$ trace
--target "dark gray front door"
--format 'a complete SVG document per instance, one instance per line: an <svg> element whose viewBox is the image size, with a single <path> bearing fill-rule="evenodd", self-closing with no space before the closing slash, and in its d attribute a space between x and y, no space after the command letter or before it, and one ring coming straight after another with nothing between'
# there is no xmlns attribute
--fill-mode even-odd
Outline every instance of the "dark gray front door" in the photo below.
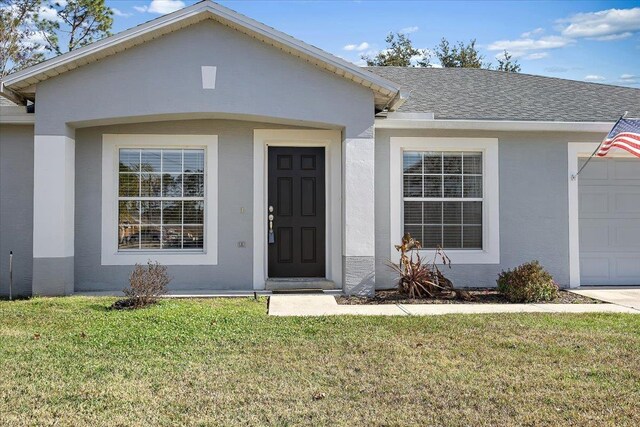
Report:
<svg viewBox="0 0 640 427"><path fill-rule="evenodd" d="M273 215L272 228L268 237L268 274L270 278L293 277L325 277L325 149L321 147L268 147L268 206L274 209L267 215Z"/></svg>

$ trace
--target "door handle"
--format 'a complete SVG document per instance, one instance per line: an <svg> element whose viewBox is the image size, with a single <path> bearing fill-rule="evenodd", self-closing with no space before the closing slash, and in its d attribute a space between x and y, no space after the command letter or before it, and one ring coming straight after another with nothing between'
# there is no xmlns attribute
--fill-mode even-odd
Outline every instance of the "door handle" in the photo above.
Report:
<svg viewBox="0 0 640 427"><path fill-rule="evenodd" d="M273 224L274 216L272 213L274 210L273 206L269 206L268 210L269 210L268 220L269 222L268 241L269 245L275 243L275 237L273 229Z"/></svg>

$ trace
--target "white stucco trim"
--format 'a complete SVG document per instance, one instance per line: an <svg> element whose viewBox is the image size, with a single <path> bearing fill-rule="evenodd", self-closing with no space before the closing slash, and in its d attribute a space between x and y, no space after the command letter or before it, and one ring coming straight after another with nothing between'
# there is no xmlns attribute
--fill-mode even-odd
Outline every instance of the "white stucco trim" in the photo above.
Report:
<svg viewBox="0 0 640 427"><path fill-rule="evenodd" d="M559 131L582 132L607 133L615 122L576 122L532 121L492 120L470 120L422 119L379 119L378 117L375 121L375 129L434 129L457 130L479 130L502 131Z"/></svg>
<svg viewBox="0 0 640 427"><path fill-rule="evenodd" d="M600 143L589 142L570 142L568 145L568 198L569 232L569 286L572 288L579 287L581 283L580 272L580 249L579 226L579 176L573 178L578 171L579 159L591 156ZM606 157L634 157L629 153L622 150L613 149Z"/></svg>
<svg viewBox="0 0 640 427"><path fill-rule="evenodd" d="M267 193L268 174L267 162L268 158L267 153L268 146L325 147L326 205L326 278L335 282L337 287L342 287L342 261L341 257L342 233L341 192L341 132L332 130L254 130L253 205L253 287L257 290L264 289L267 276L267 212L268 206Z"/></svg>
<svg viewBox="0 0 640 427"><path fill-rule="evenodd" d="M104 134L102 145L102 227L101 260L102 265L133 265L137 263L145 263L149 260L158 262L165 265L217 265L218 257L218 135L162 135L140 134ZM148 148L205 148L205 221L204 225L205 239L204 252L133 251L119 252L117 227L118 203L117 191L118 187L118 150L125 147Z"/></svg>
<svg viewBox="0 0 640 427"><path fill-rule="evenodd" d="M453 264L499 264L500 260L499 198L499 162L498 139L494 138L402 137L390 137L390 234L391 238L390 253L390 258L395 261L399 259L399 254L394 245L398 244L403 234L402 171L403 150L452 151L483 151L483 189L484 193L483 202L483 250L446 250ZM432 253L432 250L424 250L425 253Z"/></svg>
<svg viewBox="0 0 640 427"><path fill-rule="evenodd" d="M74 234L75 226L74 222L75 204L75 141L65 136L35 135L34 140L34 207L33 254L34 258L49 258L70 257L74 255Z"/></svg>

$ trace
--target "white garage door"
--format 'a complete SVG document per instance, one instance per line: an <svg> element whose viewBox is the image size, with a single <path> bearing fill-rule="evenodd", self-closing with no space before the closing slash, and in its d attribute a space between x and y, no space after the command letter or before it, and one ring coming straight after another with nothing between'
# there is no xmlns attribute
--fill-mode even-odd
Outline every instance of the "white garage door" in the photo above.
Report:
<svg viewBox="0 0 640 427"><path fill-rule="evenodd" d="M580 174L579 179L580 272L581 276L581 285L640 285L640 158L622 158L600 159L593 158ZM581 159L580 166L587 160Z"/></svg>

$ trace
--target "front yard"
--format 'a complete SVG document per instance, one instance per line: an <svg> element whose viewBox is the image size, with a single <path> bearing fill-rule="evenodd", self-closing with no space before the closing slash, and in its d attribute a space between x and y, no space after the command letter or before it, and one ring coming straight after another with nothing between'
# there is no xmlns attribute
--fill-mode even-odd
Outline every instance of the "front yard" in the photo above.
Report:
<svg viewBox="0 0 640 427"><path fill-rule="evenodd" d="M640 316L616 314L529 314L402 317L279 318L266 316L266 299L165 300L156 306L136 311L110 311L111 298L72 297L0 303L0 425L11 425L304 425L640 425Z"/></svg>

